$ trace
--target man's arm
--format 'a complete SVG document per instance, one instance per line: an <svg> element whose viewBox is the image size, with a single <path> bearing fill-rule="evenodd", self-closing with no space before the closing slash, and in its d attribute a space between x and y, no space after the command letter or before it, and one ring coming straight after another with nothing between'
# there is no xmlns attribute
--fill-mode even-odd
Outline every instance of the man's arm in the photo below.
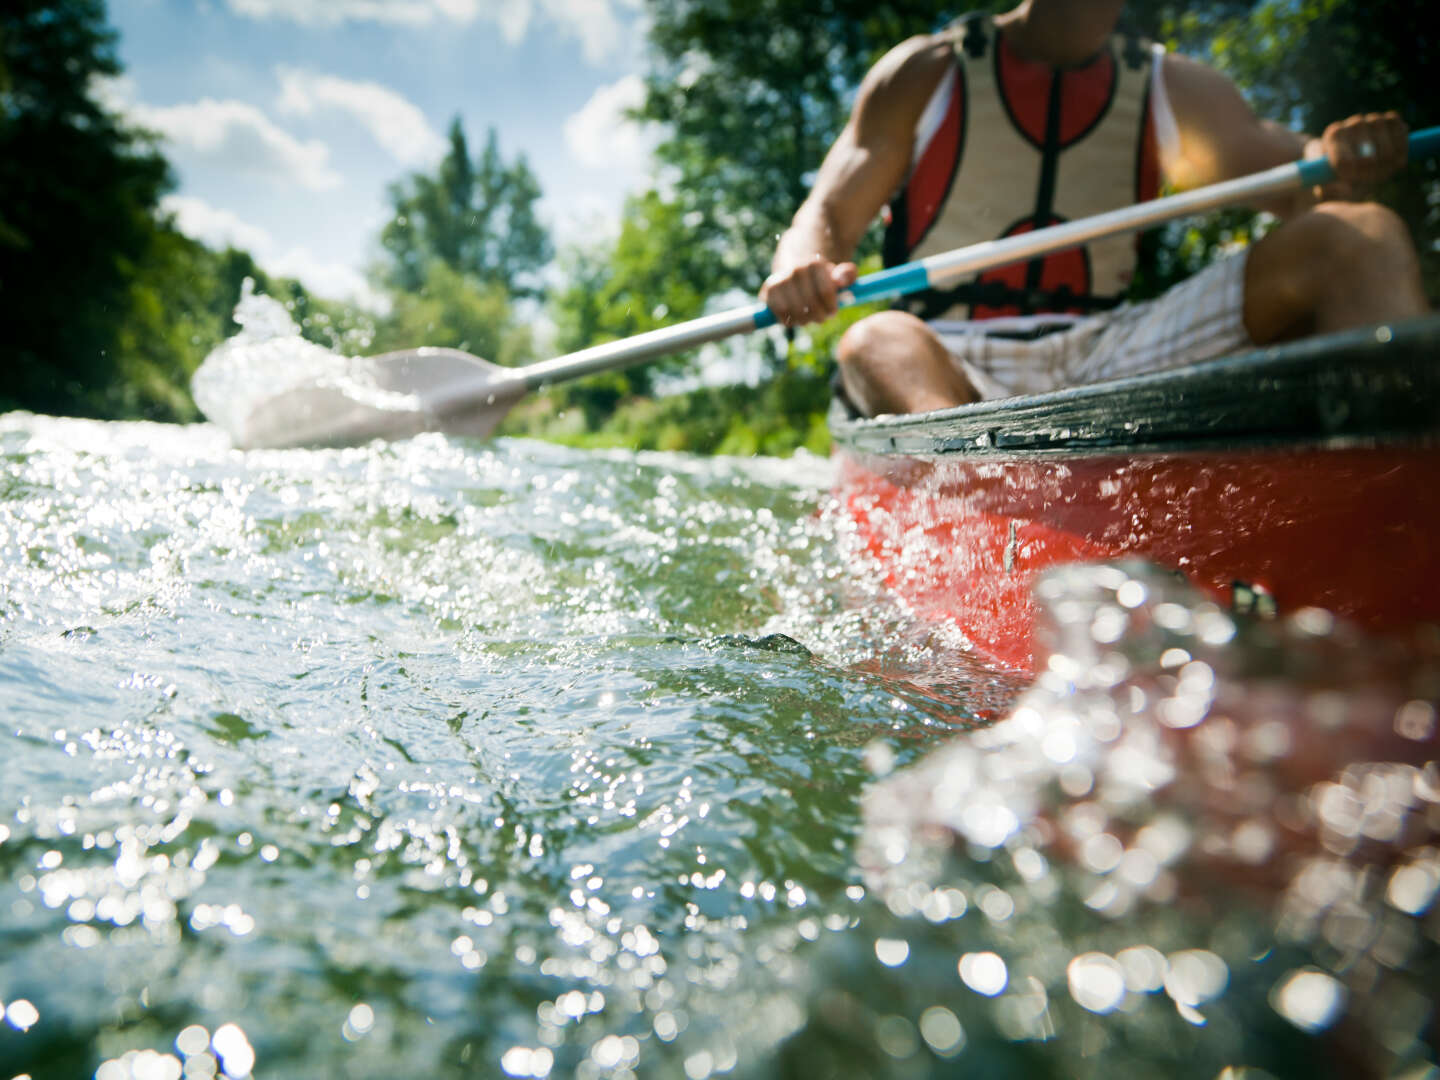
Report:
<svg viewBox="0 0 1440 1080"><path fill-rule="evenodd" d="M905 178L910 162L915 126L931 94L954 60L949 40L936 36L912 38L891 50L866 74L848 122L827 153L809 195L777 245L770 276L759 293L784 325L793 326L825 320L835 313L837 292L855 279L855 267L849 260L872 220Z"/></svg>
<svg viewBox="0 0 1440 1080"><path fill-rule="evenodd" d="M1407 161L1407 129L1396 113L1360 115L1329 125L1320 138L1312 138L1256 116L1233 83L1224 75L1184 55L1165 54L1162 73L1179 135L1178 152L1161 162L1167 181L1182 190L1244 176L1304 157L1328 157L1337 174L1337 183L1326 189L1325 198L1347 198L1397 172ZM1317 194L1308 190L1258 206L1285 218L1314 204Z"/></svg>

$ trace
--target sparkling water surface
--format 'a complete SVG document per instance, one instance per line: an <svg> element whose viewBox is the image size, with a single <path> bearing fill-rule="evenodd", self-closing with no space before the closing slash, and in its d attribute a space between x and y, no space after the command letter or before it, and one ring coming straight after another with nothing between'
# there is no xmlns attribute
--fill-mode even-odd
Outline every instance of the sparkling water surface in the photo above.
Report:
<svg viewBox="0 0 1440 1080"><path fill-rule="evenodd" d="M1050 659L1036 682L986 669L946 628L919 624L879 591L830 495L829 463L577 451L510 439L481 444L436 435L348 450L236 452L217 428L95 423L9 414L0 432L0 1076L129 1078L410 1076L755 1077L1430 1075L1440 863L1434 742L1440 649L1431 636L1370 643L1312 611L1272 625L1242 626L1168 575L1140 566L1083 568L1046 580Z"/></svg>

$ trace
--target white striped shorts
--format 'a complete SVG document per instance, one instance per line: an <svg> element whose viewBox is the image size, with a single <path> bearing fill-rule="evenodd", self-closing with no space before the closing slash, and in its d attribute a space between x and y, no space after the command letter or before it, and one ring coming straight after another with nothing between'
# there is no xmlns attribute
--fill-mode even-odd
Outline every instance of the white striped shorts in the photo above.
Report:
<svg viewBox="0 0 1440 1080"><path fill-rule="evenodd" d="M1041 393L1094 382L1167 369L1222 356L1251 344L1243 322L1246 250L1217 261L1156 299L1088 316L1046 315L931 324L955 362L982 399ZM1058 324L1065 328L1028 339L1022 336Z"/></svg>

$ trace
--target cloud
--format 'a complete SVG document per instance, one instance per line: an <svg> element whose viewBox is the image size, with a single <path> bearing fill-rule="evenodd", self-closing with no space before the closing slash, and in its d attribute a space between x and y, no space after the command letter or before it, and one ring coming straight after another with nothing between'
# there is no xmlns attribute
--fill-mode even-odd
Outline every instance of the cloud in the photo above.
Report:
<svg viewBox="0 0 1440 1080"><path fill-rule="evenodd" d="M567 29L580 40L586 60L598 66L618 53L622 44L622 27L610 0L540 0L540 5L551 21ZM502 7L507 0L500 0Z"/></svg>
<svg viewBox="0 0 1440 1080"><path fill-rule="evenodd" d="M478 12L478 0L227 0L231 10L240 15L261 19L284 18L305 25L328 26L350 21L370 21L395 25L427 25L439 17L446 17L459 22L471 22Z"/></svg>
<svg viewBox="0 0 1440 1080"><path fill-rule="evenodd" d="M375 291L363 275L347 263L319 258L308 248L297 245L280 252L272 234L265 229L245 221L233 212L213 205L198 196L170 195L161 200L160 211L173 216L181 232L214 248L230 245L248 251L269 274L300 280L311 292L326 298L352 300L372 311L382 312L388 309L388 299Z"/></svg>
<svg viewBox="0 0 1440 1080"><path fill-rule="evenodd" d="M163 213L173 215L177 226L181 232L214 248L230 246L261 254L271 249L273 242L271 234L264 229L244 221L233 212L216 207L196 196L168 195L161 200L160 208Z"/></svg>
<svg viewBox="0 0 1440 1080"><path fill-rule="evenodd" d="M322 109L335 109L349 114L366 127L378 144L400 164L417 167L426 165L443 155L447 146L446 140L430 126L422 111L402 95L378 83L346 80L338 77L283 67L276 70L282 89L277 106L282 114L308 116Z"/></svg>
<svg viewBox="0 0 1440 1080"><path fill-rule="evenodd" d="M283 19L307 26L332 26L347 22L369 22L402 27L424 27L442 21L465 26L482 19L496 26L505 42L514 45L523 39L534 21L552 24L579 41L588 62L599 65L613 58L624 42L620 10L634 11L634 0L226 0L230 9L238 15L260 19Z"/></svg>
<svg viewBox="0 0 1440 1080"><path fill-rule="evenodd" d="M131 105L126 111L129 118L140 126L157 131L176 147L205 162L239 173L258 174L287 182L297 183L308 190L321 191L339 188L344 178L329 165L329 148L320 141L300 141L276 125L259 109L242 101L203 99L197 102L168 106Z"/></svg>
<svg viewBox="0 0 1440 1080"><path fill-rule="evenodd" d="M573 158L585 167L615 173L648 174L657 137L651 126L639 124L624 115L628 109L639 106L644 101L645 87L640 75L630 74L615 82L596 89L584 106L564 121L563 132L566 145Z"/></svg>

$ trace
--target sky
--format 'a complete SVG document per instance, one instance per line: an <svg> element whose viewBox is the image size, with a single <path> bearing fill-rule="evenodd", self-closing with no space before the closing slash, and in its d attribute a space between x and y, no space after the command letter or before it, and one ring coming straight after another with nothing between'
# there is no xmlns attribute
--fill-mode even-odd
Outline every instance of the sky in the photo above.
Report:
<svg viewBox="0 0 1440 1080"><path fill-rule="evenodd" d="M388 216L386 186L410 172L431 170L445 152L450 121L459 115L475 153L493 125L506 160L523 153L544 189L541 212L559 246L613 233L626 193L643 189L650 174L654 134L623 118L623 109L640 101L645 30L638 0L109 0L109 19L117 31L124 76L100 90L113 106L161 136L179 183L164 205L184 232L212 245L232 244L249 250L267 272L298 278L321 295L374 301L364 271L377 255L377 234Z"/></svg>

